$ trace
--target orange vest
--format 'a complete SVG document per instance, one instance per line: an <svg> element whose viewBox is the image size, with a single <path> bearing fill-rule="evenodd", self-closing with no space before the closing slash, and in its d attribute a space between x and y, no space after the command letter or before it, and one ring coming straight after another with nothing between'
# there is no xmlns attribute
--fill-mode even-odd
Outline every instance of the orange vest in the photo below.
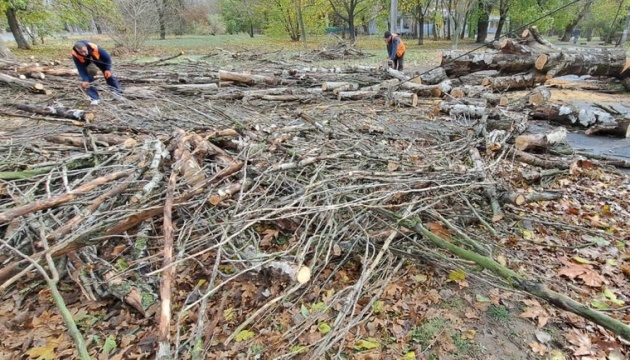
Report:
<svg viewBox="0 0 630 360"><path fill-rule="evenodd" d="M100 55L97 44L92 43L87 43L88 51L88 52L91 56L93 59L98 60L100 59ZM80 61L78 62L84 63L86 62L86 58L78 53L73 47L72 54L76 58ZM91 48L91 52L90 54L90 50Z"/></svg>
<svg viewBox="0 0 630 360"><path fill-rule="evenodd" d="M398 35L395 36L399 37L399 43L396 54L397 57L401 57L405 54L406 50L406 47L403 42Z"/></svg>

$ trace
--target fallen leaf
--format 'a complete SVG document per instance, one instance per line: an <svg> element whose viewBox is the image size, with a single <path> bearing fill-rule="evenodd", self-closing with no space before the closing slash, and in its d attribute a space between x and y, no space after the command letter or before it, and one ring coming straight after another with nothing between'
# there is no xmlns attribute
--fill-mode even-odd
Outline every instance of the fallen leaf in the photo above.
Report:
<svg viewBox="0 0 630 360"><path fill-rule="evenodd" d="M462 281L466 279L466 275L464 271L460 270L453 270L449 275L449 279L453 281Z"/></svg>
<svg viewBox="0 0 630 360"><path fill-rule="evenodd" d="M531 231L526 229L527 230L523 230L522 235L523 238L527 240L531 240L532 238L532 233Z"/></svg>
<svg viewBox="0 0 630 360"><path fill-rule="evenodd" d="M411 351L412 352L408 352L404 355L403 360L415 360L416 358L415 352Z"/></svg>
<svg viewBox="0 0 630 360"><path fill-rule="evenodd" d="M572 258L572 259L578 263L583 264L593 264L593 262L578 256L576 256Z"/></svg>
<svg viewBox="0 0 630 360"><path fill-rule="evenodd" d="M366 339L361 339L356 342L355 341L354 349L358 351L374 349L379 347L379 343L373 338L370 338Z"/></svg>
<svg viewBox="0 0 630 360"><path fill-rule="evenodd" d="M545 326L549 320L549 316L545 309L535 300L531 300L527 301L522 301L529 305L524 312L519 315L519 317L524 318L538 319L538 327L541 328Z"/></svg>
<svg viewBox="0 0 630 360"><path fill-rule="evenodd" d="M603 293L604 293L604 296L609 299L612 303L619 306L623 306L624 305L624 301L618 299L617 297L610 289L606 288Z"/></svg>
<svg viewBox="0 0 630 360"><path fill-rule="evenodd" d="M331 331L331 326L324 322L318 324L318 329L320 333L324 335Z"/></svg>
<svg viewBox="0 0 630 360"><path fill-rule="evenodd" d="M419 274L415 276L414 279L419 282L422 283L426 282L428 278L427 275L421 274Z"/></svg>
<svg viewBox="0 0 630 360"><path fill-rule="evenodd" d="M604 278L596 272L591 270L589 270L583 274L579 275L579 278L583 280L586 285L592 287L601 287L604 283Z"/></svg>
<svg viewBox="0 0 630 360"><path fill-rule="evenodd" d="M476 302L487 303L491 302L490 298L489 298L485 296L480 294L476 294L475 297Z"/></svg>
<svg viewBox="0 0 630 360"><path fill-rule="evenodd" d="M396 170L399 168L399 165L396 163L389 161L387 167L390 172L392 172Z"/></svg>
<svg viewBox="0 0 630 360"><path fill-rule="evenodd" d="M565 355L561 350L557 349L553 349L550 353L551 356L551 360L566 360L566 356Z"/></svg>
<svg viewBox="0 0 630 360"><path fill-rule="evenodd" d="M533 352L542 356L544 356L547 352L547 347L544 345L538 342L530 342L529 345Z"/></svg>
<svg viewBox="0 0 630 360"><path fill-rule="evenodd" d="M461 339L466 340L474 340L474 339L476 335L476 330L472 329L468 330L462 334Z"/></svg>
<svg viewBox="0 0 630 360"><path fill-rule="evenodd" d="M505 257L502 255L498 255L496 259L499 264L503 266L506 266L507 262Z"/></svg>
<svg viewBox="0 0 630 360"><path fill-rule="evenodd" d="M340 256L342 252L341 249L341 248L338 244L334 244L333 249L333 255L336 257Z"/></svg>
<svg viewBox="0 0 630 360"><path fill-rule="evenodd" d="M252 331L248 330L242 330L237 334L235 338L236 342L239 342L246 341L254 337L255 335L256 334Z"/></svg>
<svg viewBox="0 0 630 360"><path fill-rule="evenodd" d="M565 276L571 279L573 279L578 276L583 274L588 270L584 267L579 265L573 265L562 268L558 273L558 275L563 276Z"/></svg>

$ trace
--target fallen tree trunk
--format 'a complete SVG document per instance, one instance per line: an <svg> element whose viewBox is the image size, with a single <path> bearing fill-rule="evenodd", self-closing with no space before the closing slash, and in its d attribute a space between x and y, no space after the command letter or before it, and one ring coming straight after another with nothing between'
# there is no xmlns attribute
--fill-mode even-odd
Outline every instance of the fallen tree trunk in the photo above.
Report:
<svg viewBox="0 0 630 360"><path fill-rule="evenodd" d="M324 82L321 87L323 91L330 91L339 90L336 92L343 91L354 91L359 89L359 84L350 82Z"/></svg>
<svg viewBox="0 0 630 360"><path fill-rule="evenodd" d="M594 91L604 93L622 93L627 91L627 90L622 83L609 78L601 79L581 79L578 78L574 80L573 79L569 80L562 78L558 78L548 79L544 84L545 86L562 89L575 90Z"/></svg>
<svg viewBox="0 0 630 360"><path fill-rule="evenodd" d="M43 84L35 82L28 80L21 79L4 74L0 73L0 81L8 85L17 86L21 88L29 90L33 92L48 95L52 93L50 90L46 90Z"/></svg>
<svg viewBox="0 0 630 360"><path fill-rule="evenodd" d="M625 138L630 137L630 119L616 119L615 123L596 125L586 130L584 134L591 135L611 135L616 137Z"/></svg>
<svg viewBox="0 0 630 360"><path fill-rule="evenodd" d="M535 108L530 115L532 119L541 120L545 120L567 126L577 126L588 127L597 124L615 124L615 119L611 114L596 107L580 108L568 105L557 105L546 105Z"/></svg>
<svg viewBox="0 0 630 360"><path fill-rule="evenodd" d="M31 105L23 104L16 104L15 106L20 110L38 114L42 115L46 115L53 116L70 119L88 121L92 121L95 117L93 112L83 110L75 109L71 109L63 107L57 107L51 106L43 107Z"/></svg>
<svg viewBox="0 0 630 360"><path fill-rule="evenodd" d="M519 150L526 151L546 149L552 146L566 141L567 132L564 127L558 127L552 131L544 134L529 134L517 136L515 140L515 147Z"/></svg>
<svg viewBox="0 0 630 360"><path fill-rule="evenodd" d="M400 106L409 106L414 107L417 105L418 97L415 93L401 92L392 92L390 100L392 104Z"/></svg>
<svg viewBox="0 0 630 360"><path fill-rule="evenodd" d="M494 51L466 54L466 51L451 50L453 51L443 51L441 65L449 77L460 77L480 71L493 70L499 71L502 74L512 74L530 71L533 67L536 59L536 55L526 54L528 55L518 54L506 54Z"/></svg>
<svg viewBox="0 0 630 360"><path fill-rule="evenodd" d="M339 92L337 95L337 99L340 100L355 100L370 99L375 97L380 93L377 91L342 91L344 92Z"/></svg>
<svg viewBox="0 0 630 360"><path fill-rule="evenodd" d="M449 79L443 67L438 67L430 71L419 75L422 84L429 85L433 85L441 83L443 81Z"/></svg>
<svg viewBox="0 0 630 360"><path fill-rule="evenodd" d="M547 79L544 75L530 71L529 73L519 74L509 76L497 77L490 77L486 78L482 81L482 85L489 87L494 91L500 92L512 90L522 90L534 87L544 83Z"/></svg>
<svg viewBox="0 0 630 360"><path fill-rule="evenodd" d="M237 83L241 83L249 85L259 84L263 84L274 85L278 82L276 78L262 75L255 75L243 73L231 72L223 70L219 70L219 81L231 81Z"/></svg>
<svg viewBox="0 0 630 360"><path fill-rule="evenodd" d="M396 214L380 208L374 208L373 211L399 223L403 227L410 229L421 235L439 247L446 250L463 259L475 262L476 264L513 284L516 289L522 290L530 294L545 300L559 308L573 313L583 317L609 330L630 342L630 327L620 321L610 317L605 314L592 309L571 299L565 295L558 293L548 289L542 284L526 280L521 274L500 264L491 258L463 248L440 237L429 230L420 222L415 222L407 220Z"/></svg>
<svg viewBox="0 0 630 360"><path fill-rule="evenodd" d="M535 68L539 71L546 74L547 78L551 78L566 75L589 75L594 76L617 77L621 76L626 60L625 50L622 48L589 48L585 49L562 49L561 51L553 53L544 53L537 56L535 63Z"/></svg>

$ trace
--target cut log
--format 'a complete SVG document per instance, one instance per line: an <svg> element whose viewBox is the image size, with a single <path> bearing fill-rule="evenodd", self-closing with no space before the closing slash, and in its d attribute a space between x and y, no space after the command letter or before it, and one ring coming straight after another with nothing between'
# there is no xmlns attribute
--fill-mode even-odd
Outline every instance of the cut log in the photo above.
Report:
<svg viewBox="0 0 630 360"><path fill-rule="evenodd" d="M465 51L450 50L442 53L442 58L441 65L449 77L461 77L478 71L491 70L496 70L503 74L512 74L530 71L533 67L534 63L536 59L536 55L511 54L506 54L495 51L479 52L466 54L468 53Z"/></svg>
<svg viewBox="0 0 630 360"><path fill-rule="evenodd" d="M491 78L499 76L500 72L497 70L485 70L483 71L479 71L462 76L458 78L452 79L453 85L458 86L475 86L483 84L484 79Z"/></svg>
<svg viewBox="0 0 630 360"><path fill-rule="evenodd" d="M405 82L400 85L401 89L412 91L416 94L421 97L440 97L443 93L441 85L428 85L418 84L410 82Z"/></svg>
<svg viewBox="0 0 630 360"><path fill-rule="evenodd" d="M503 38L502 40L494 42L493 45L495 49L500 51L505 54L532 54L532 49L528 46L514 39L508 38Z"/></svg>
<svg viewBox="0 0 630 360"><path fill-rule="evenodd" d="M545 134L527 134L516 137L515 142L515 147L519 150L526 151L546 149L552 146L566 141L567 131L565 127L559 127Z"/></svg>
<svg viewBox="0 0 630 360"><path fill-rule="evenodd" d="M417 94L413 93L403 92L393 92L392 94L391 101L392 101L394 105L403 106L407 106L416 107L418 98Z"/></svg>
<svg viewBox="0 0 630 360"><path fill-rule="evenodd" d="M539 86L530 91L529 93L522 97L516 100L509 104L508 109L514 111L523 111L525 108L538 107L542 105L548 101L551 97L551 92L547 88L543 86Z"/></svg>
<svg viewBox="0 0 630 360"><path fill-rule="evenodd" d="M29 90L36 93L41 93L49 96L52 92L45 89L43 84L35 82L29 80L25 80L14 77L4 74L0 73L0 81L8 85L13 86L17 86L21 88Z"/></svg>
<svg viewBox="0 0 630 360"><path fill-rule="evenodd" d="M464 90L462 88L456 87L451 90L450 95L454 98L462 98L466 96L466 94Z"/></svg>
<svg viewBox="0 0 630 360"><path fill-rule="evenodd" d="M52 116L64 118L71 119L86 121L91 121L95 119L94 113L84 110L74 109L70 109L63 107L56 107L52 106L44 107L30 105L24 104L15 104L16 108L25 111L42 115Z"/></svg>
<svg viewBox="0 0 630 360"><path fill-rule="evenodd" d="M482 106L472 105L468 105L460 103L456 103L445 101L441 101L437 106L438 111L448 114L455 117L462 116L470 118L480 118L487 113L486 107Z"/></svg>
<svg viewBox="0 0 630 360"><path fill-rule="evenodd" d="M579 108L569 105L547 105L535 108L530 115L532 119L539 120L545 120L567 126L575 126L588 127L597 124L615 124L615 119L611 114L596 107Z"/></svg>
<svg viewBox="0 0 630 360"><path fill-rule="evenodd" d="M377 91L342 91L344 92L339 92L337 95L338 100L356 100L369 99L373 98L377 96L379 92Z"/></svg>
<svg viewBox="0 0 630 360"><path fill-rule="evenodd" d="M399 84L400 80L393 78L395 79L389 79L382 82L378 84L361 88L360 90L363 91L378 91L382 89L387 89L391 87L393 87ZM404 83L407 84L417 85L419 84L411 83Z"/></svg>
<svg viewBox="0 0 630 360"><path fill-rule="evenodd" d="M546 74L547 78L551 78L566 75L584 75L614 77L620 77L626 62L626 55L623 48L589 48L587 49L563 49L559 52L553 53L547 53L538 55L535 62L535 68L539 71Z"/></svg>
<svg viewBox="0 0 630 360"><path fill-rule="evenodd" d="M255 75L243 73L231 72L223 70L219 70L219 81L231 81L237 83L241 83L249 85L259 84L263 84L274 85L278 82L276 78L262 75Z"/></svg>
<svg viewBox="0 0 630 360"><path fill-rule="evenodd" d="M443 81L449 79L445 71L442 67L438 67L428 72L424 73L420 75L421 83L427 85L433 85L438 84Z"/></svg>
<svg viewBox="0 0 630 360"><path fill-rule="evenodd" d="M353 91L358 90L359 86L357 83L347 82L326 82L322 83L322 90L325 91L333 91L337 89L341 89L340 90L336 92L343 91Z"/></svg>
<svg viewBox="0 0 630 360"><path fill-rule="evenodd" d="M585 79L581 79L576 76L575 79L558 78L548 79L543 85L554 88L574 90L578 90L593 91L605 93L622 93L627 91L622 82L614 81L614 79L609 78L597 79L593 78Z"/></svg>
<svg viewBox="0 0 630 360"><path fill-rule="evenodd" d="M558 175L563 175L568 174L567 170L549 169L550 170L531 171L522 173L523 179L525 179L527 183L533 183L537 182L546 177L552 177Z"/></svg>
<svg viewBox="0 0 630 360"><path fill-rule="evenodd" d="M544 75L533 72L530 73L518 74L510 76L497 77L493 78L487 78L483 80L482 85L490 87L494 91L522 90L534 87L544 83L547 79Z"/></svg>
<svg viewBox="0 0 630 360"><path fill-rule="evenodd" d="M596 125L586 130L585 133L588 135L611 135L617 137L624 138L628 138L630 135L630 119L616 119L615 123Z"/></svg>
<svg viewBox="0 0 630 360"><path fill-rule="evenodd" d="M541 35L538 30L536 26L532 26L524 30L521 34L521 38L529 44L530 46L534 44L538 44L547 48L552 49L560 49L550 42Z"/></svg>
<svg viewBox="0 0 630 360"><path fill-rule="evenodd" d="M386 72L390 77L395 78L402 81L407 81L415 83L420 84L422 81L420 77L415 77L413 78L404 74L403 73L392 68L387 68Z"/></svg>

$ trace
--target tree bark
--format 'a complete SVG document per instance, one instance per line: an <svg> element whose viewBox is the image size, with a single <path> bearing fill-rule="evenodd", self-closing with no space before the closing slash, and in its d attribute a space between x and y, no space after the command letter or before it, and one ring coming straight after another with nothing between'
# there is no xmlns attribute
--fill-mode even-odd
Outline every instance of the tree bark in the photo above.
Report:
<svg viewBox="0 0 630 360"><path fill-rule="evenodd" d="M510 4L510 0L500 0L499 7L499 23L498 21L497 29L495 35L494 40L499 40L501 37L503 30L504 25L506 21L509 9Z"/></svg>
<svg viewBox="0 0 630 360"><path fill-rule="evenodd" d="M496 77L492 78L490 77L483 80L482 85L490 87L494 91L501 92L511 90L522 90L534 87L543 83L547 80L545 76L541 74L533 72L530 73L518 74L510 76Z"/></svg>
<svg viewBox="0 0 630 360"><path fill-rule="evenodd" d="M630 137L630 119L617 119L614 124L608 124L596 125L586 130L585 133L588 135L609 135L622 138L626 138Z"/></svg>
<svg viewBox="0 0 630 360"><path fill-rule="evenodd" d="M63 118L86 121L90 121L94 120L94 113L83 110L75 109L71 109L63 107L56 107L52 106L44 107L30 105L24 104L16 104L16 107L21 110L38 114L42 115L55 116Z"/></svg>
<svg viewBox="0 0 630 360"><path fill-rule="evenodd" d="M565 142L567 133L566 129L563 127L559 127L550 132L542 134L527 134L516 137L515 142L515 146L518 150L527 151L547 149L557 144Z"/></svg>
<svg viewBox="0 0 630 360"><path fill-rule="evenodd" d="M46 90L43 84L34 82L29 80L25 80L17 78L4 74L0 73L0 82L3 82L9 85L15 85L29 90L38 93L42 93L48 95L52 93L50 90Z"/></svg>
<svg viewBox="0 0 630 360"><path fill-rule="evenodd" d="M477 23L477 32L476 43L485 43L488 34L489 18L492 11L492 5L484 1L479 1L478 6L479 6L480 14Z"/></svg>
<svg viewBox="0 0 630 360"><path fill-rule="evenodd" d="M6 11L6 14L9 26L16 42L18 46L18 49L25 50L30 50L31 47L26 40L20 27L19 22L17 18L16 11L12 6L9 6Z"/></svg>

